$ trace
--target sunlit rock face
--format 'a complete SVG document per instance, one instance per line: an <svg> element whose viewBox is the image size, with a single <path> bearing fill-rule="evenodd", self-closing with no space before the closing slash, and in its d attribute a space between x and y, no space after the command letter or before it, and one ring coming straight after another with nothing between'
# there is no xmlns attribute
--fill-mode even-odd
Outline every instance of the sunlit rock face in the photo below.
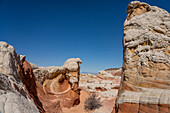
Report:
<svg viewBox="0 0 170 113"><path fill-rule="evenodd" d="M109 68L111 69L107 69L105 70L99 71L97 75L100 77L104 79L111 79L116 78L120 78L120 77L122 73L122 68Z"/></svg>
<svg viewBox="0 0 170 113"><path fill-rule="evenodd" d="M113 112L118 113L160 113L170 113L170 14L166 11L155 6L151 6L145 3L134 1L129 4L127 10L127 18L124 24L123 50L124 51L123 62L123 73L116 104Z"/></svg>
<svg viewBox="0 0 170 113"><path fill-rule="evenodd" d="M25 56L19 55L16 52L13 46L10 45L5 42L0 42L0 113L38 113L42 111L43 113L43 109L41 107L41 103L36 103L38 102L38 98L36 98L36 94L35 85L33 89L35 91L33 95L35 96L35 99L33 99L29 92L33 92L27 90L27 85L23 84L23 80L25 79L21 79L28 76L24 73L27 71L23 67L25 64L26 66ZM36 105L39 106L39 111L36 106ZM35 105L34 103L35 101Z"/></svg>
<svg viewBox="0 0 170 113"><path fill-rule="evenodd" d="M66 61L62 67L58 67L54 66L50 67L38 67L34 64L31 64L36 81L37 86L38 86L37 90L38 92L38 96L43 105L43 107L47 113L58 113L62 112L62 108L65 107L69 108L75 105L79 104L79 98L80 92L78 88L79 82L80 68L81 60L78 58L71 58L67 60Z"/></svg>

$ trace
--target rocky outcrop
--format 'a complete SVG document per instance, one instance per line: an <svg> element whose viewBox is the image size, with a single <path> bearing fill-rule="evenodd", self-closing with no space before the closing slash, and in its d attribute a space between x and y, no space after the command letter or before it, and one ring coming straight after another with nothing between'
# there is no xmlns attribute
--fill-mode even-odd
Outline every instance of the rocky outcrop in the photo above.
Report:
<svg viewBox="0 0 170 113"><path fill-rule="evenodd" d="M110 73L114 76L121 76L122 74L122 68L112 68L104 70L108 73Z"/></svg>
<svg viewBox="0 0 170 113"><path fill-rule="evenodd" d="M111 68L109 69L103 70L98 72L97 76L98 76L105 79L112 78L120 78L120 77L122 73L122 68Z"/></svg>
<svg viewBox="0 0 170 113"><path fill-rule="evenodd" d="M71 58L67 60L62 67L58 67L54 66L50 67L38 67L34 64L31 64L35 77L36 83L38 87L37 90L38 92L38 96L43 105L43 107L47 113L58 113L62 112L62 108L65 107L69 108L75 105L79 104L79 98L80 92L78 88L79 82L80 68L81 60L78 58Z"/></svg>
<svg viewBox="0 0 170 113"><path fill-rule="evenodd" d="M17 54L13 46L10 45L5 42L0 42L0 113L56 113L61 113L63 107L69 108L75 105L79 104L79 97L80 93L78 88L79 82L80 67L81 61L79 58L72 58L67 60L62 67L38 67L34 64L30 63L26 61L25 56Z"/></svg>
<svg viewBox="0 0 170 113"><path fill-rule="evenodd" d="M34 99L29 95L27 93L27 87L24 87L21 77L28 76L24 73L20 74L21 70L23 70L23 72L25 72L22 66L26 64L23 62L27 62L22 58L25 56L21 56L17 54L13 47L5 42L0 42L0 112L3 113L39 113L38 109L37 108L34 103Z"/></svg>
<svg viewBox="0 0 170 113"><path fill-rule="evenodd" d="M127 18L124 24L123 50L124 54L123 59L123 72L118 96L115 107L113 112L118 113L169 113L170 111L170 14L166 11L155 6L151 6L147 4L138 1L134 1L129 4L127 10Z"/></svg>

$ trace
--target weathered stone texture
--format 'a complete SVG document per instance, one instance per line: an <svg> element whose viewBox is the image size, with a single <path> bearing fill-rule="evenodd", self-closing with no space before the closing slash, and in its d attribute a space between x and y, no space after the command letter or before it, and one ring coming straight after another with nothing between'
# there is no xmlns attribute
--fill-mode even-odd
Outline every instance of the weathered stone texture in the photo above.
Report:
<svg viewBox="0 0 170 113"><path fill-rule="evenodd" d="M129 4L127 10L128 15L124 25L123 49L124 53L123 62L123 71L121 83L117 100L116 106L113 112L120 113L137 113L135 112L144 113L150 113L154 112L161 113L166 113L170 112L170 14L166 11L155 6L151 6L147 4L138 1L134 1Z"/></svg>
<svg viewBox="0 0 170 113"><path fill-rule="evenodd" d="M18 55L14 49L13 46L10 45L5 42L0 42L0 112L3 113L39 113L39 112L33 101L31 99L26 92L24 86L22 82L21 76L19 70L22 69L21 66L23 62L23 56Z"/></svg>
<svg viewBox="0 0 170 113"><path fill-rule="evenodd" d="M62 112L62 108L65 107L69 108L75 105L79 104L79 100L80 92L78 88L79 84L80 68L81 60L78 58L71 58L67 60L66 61L63 66L59 67L54 66L48 67L37 67L36 65L32 64L31 65L33 68L33 72L35 76L37 86L38 86L37 90L38 92L38 96L43 105L44 108L47 113L58 113Z"/></svg>
<svg viewBox="0 0 170 113"><path fill-rule="evenodd" d="M21 77L22 82L24 85L25 89L29 96L29 97L33 99L35 104L41 113L44 113L45 112L43 108L42 104L39 99L38 97L37 88L35 77L33 73L33 71L30 64L25 60L25 58L24 56L22 60L23 62L21 66L21 69L19 69L20 75L20 79Z"/></svg>
<svg viewBox="0 0 170 113"><path fill-rule="evenodd" d="M98 72L97 76L103 78L103 79L114 78L120 78L120 77L122 73L122 68L109 68L111 69L102 70Z"/></svg>
<svg viewBox="0 0 170 113"><path fill-rule="evenodd" d="M27 62L24 55L18 55L13 47L5 42L0 42L0 112L3 113L45 113L43 112L50 113L62 113L62 107L67 107L69 108L75 105L79 104L79 98L80 92L78 88L79 82L80 68L81 60L78 58L72 58L67 60L62 67L58 67L54 66L50 67L38 67L34 64Z"/></svg>

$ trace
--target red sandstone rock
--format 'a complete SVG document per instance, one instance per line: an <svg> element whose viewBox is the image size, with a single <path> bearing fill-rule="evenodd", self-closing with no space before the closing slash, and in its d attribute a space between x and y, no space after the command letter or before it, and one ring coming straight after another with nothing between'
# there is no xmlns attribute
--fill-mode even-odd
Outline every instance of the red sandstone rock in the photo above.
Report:
<svg viewBox="0 0 170 113"><path fill-rule="evenodd" d="M39 99L37 95L37 89L36 89L37 87L35 81L35 77L32 70L31 66L25 59L24 57L23 62L22 66L21 64L20 73L20 77L28 94L33 100L38 109L39 109L40 113L44 113L45 112L43 108L42 104Z"/></svg>
<svg viewBox="0 0 170 113"><path fill-rule="evenodd" d="M39 67L34 68L33 72L34 72L36 78L35 79L37 87L37 95L42 104L44 109L46 113L60 113L62 112L62 108L67 107L65 108L70 108L74 106L79 104L80 100L79 101L80 91L78 87L79 83L79 80L80 66L81 60L77 58L75 59L68 59L62 67L56 67L38 68Z"/></svg>

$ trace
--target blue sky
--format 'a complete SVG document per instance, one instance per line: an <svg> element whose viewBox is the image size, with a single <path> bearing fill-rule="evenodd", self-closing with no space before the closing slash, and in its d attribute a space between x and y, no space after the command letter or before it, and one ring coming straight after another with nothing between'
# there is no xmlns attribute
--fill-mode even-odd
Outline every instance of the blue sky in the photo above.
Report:
<svg viewBox="0 0 170 113"><path fill-rule="evenodd" d="M27 56L27 60L40 66L62 66L66 59L74 57L78 57L82 59L81 72L96 72L109 68L118 67L122 67L123 57L122 39L123 35L123 24L126 17L126 10L128 3L132 0L0 0L0 40L5 41L10 44L14 46L18 54L23 54ZM170 0L141 0L152 5L158 6L170 12Z"/></svg>

